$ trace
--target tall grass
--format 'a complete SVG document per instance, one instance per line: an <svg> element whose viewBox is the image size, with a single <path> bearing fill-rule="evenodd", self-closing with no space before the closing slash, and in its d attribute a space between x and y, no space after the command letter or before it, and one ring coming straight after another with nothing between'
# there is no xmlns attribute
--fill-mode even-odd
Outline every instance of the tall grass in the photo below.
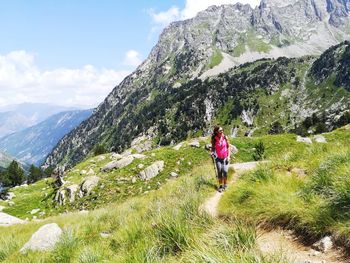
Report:
<svg viewBox="0 0 350 263"><path fill-rule="evenodd" d="M235 217L254 220L257 224L280 225L293 229L313 239L317 238L330 233L346 246L350 246L350 181L349 177L350 171L350 132L341 129L325 135L329 143L323 144L303 145L299 147L298 145L287 148L283 153L268 166L262 166L257 169L242 176L235 186L230 188L223 198L219 206L220 213L229 217ZM305 176L293 172L293 168L304 169Z"/></svg>

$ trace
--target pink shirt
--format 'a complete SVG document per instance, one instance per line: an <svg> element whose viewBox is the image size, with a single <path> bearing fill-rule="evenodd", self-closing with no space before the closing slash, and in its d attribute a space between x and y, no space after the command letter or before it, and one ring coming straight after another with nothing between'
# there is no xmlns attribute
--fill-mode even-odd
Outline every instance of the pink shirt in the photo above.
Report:
<svg viewBox="0 0 350 263"><path fill-rule="evenodd" d="M217 137L219 136L215 137L215 150L218 158L223 159L224 159L228 157L228 144L226 139L225 136Z"/></svg>

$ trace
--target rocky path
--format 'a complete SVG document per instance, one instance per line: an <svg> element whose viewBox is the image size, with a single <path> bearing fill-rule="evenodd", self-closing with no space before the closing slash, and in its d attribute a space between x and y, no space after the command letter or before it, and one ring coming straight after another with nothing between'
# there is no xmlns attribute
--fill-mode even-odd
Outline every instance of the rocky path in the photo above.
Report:
<svg viewBox="0 0 350 263"><path fill-rule="evenodd" d="M330 250L326 253L322 253L315 250L308 246L306 246L299 242L297 237L293 235L293 232L279 229L269 231L259 230L257 243L260 250L264 255L283 252L282 253L290 262L297 263L341 263L350 262L349 259L345 259L340 252L335 249ZM223 193L217 192L203 204L200 209L206 212L213 217L217 217L217 207ZM260 162L248 162L246 163L239 163L231 165L235 171L235 175L230 184L231 185L235 183L243 172L254 169Z"/></svg>

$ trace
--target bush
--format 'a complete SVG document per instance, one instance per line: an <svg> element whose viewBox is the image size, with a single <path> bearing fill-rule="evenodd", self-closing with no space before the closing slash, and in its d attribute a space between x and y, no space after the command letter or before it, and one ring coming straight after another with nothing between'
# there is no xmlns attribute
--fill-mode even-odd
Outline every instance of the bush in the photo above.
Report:
<svg viewBox="0 0 350 263"><path fill-rule="evenodd" d="M98 144L94 147L93 152L94 156L100 155L106 153L107 151L107 150L104 144Z"/></svg>
<svg viewBox="0 0 350 263"><path fill-rule="evenodd" d="M257 161L261 160L265 158L265 147L263 142L261 141L259 141L259 142L255 144L254 151L254 152L252 156L255 161Z"/></svg>

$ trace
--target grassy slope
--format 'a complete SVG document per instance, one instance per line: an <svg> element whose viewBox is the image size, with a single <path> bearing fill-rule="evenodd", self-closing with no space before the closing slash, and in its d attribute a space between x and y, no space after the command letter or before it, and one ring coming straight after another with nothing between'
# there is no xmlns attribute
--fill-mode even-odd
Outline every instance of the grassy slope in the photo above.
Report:
<svg viewBox="0 0 350 263"><path fill-rule="evenodd" d="M76 205L84 205L88 208L96 208L87 214L69 213L47 218L41 222L35 222L1 229L2 233L0 240L0 260L7 262L101 262L228 262L234 259L239 262L285 262L283 255L262 256L255 245L257 223L285 225L314 237L331 232L345 240L349 232L349 216L345 209L349 203L347 198L348 180L345 175L349 172L349 148L346 144L350 138L350 131L342 129L325 135L329 143L308 145L296 142L296 136L288 134L255 138L240 138L232 139L232 143L238 147L239 152L235 157L235 162L252 161L255 144L261 141L265 144L265 154L267 159L274 160L271 165L245 175L224 196L220 206L220 213L225 215L224 219L211 219L205 214L198 212L200 205L214 189L216 184L211 163L205 150L186 146L177 151L167 147L147 152L148 159L138 160L126 168L101 175L103 179L104 190L99 188L89 197L78 203L55 210L51 207L56 213L66 210L74 210ZM20 248L40 226L49 222L57 222L64 230L64 236L53 252L29 252L23 255L18 253ZM146 165L157 159L166 159L166 170L147 185L136 183L135 190L142 186L145 191L133 192L130 182L122 185L114 184L118 177L130 177L138 173L137 166L141 161ZM89 169L92 163L90 158L76 167L68 174L69 181L74 182L81 180L78 170ZM303 168L308 176L301 177L289 172L295 167ZM180 176L176 179L168 180L168 173L178 168ZM176 162L182 158L184 163L193 162L190 166L179 167ZM122 190L117 193L102 194L107 188L111 191L117 187ZM107 163L108 159L99 161L94 157L97 168ZM35 188L40 189L46 185L42 180ZM100 237L101 231L110 234L108 238ZM17 188L16 191L28 191L32 185L25 188ZM16 206L22 203L15 198ZM21 206L14 210L20 212Z"/></svg>
<svg viewBox="0 0 350 263"><path fill-rule="evenodd" d="M85 214L74 213L49 218L42 222L36 222L4 228L0 240L0 260L7 262L204 262L228 262L232 261L247 262L281 262L281 256L262 257L255 247L256 233L254 225L249 225L242 221L223 221L211 219L204 213L199 212L199 206L213 189L214 180L211 162L206 161L184 176L170 181L160 189L144 196L131 198L122 203L113 203L104 208L98 209ZM29 238L32 233L42 225L50 222L57 222L64 230L64 236L52 252L29 252L21 255L18 250ZM101 237L100 232L108 233L110 236L106 238Z"/></svg>
<svg viewBox="0 0 350 263"><path fill-rule="evenodd" d="M269 225L281 225L296 230L309 237L311 241L329 233L333 235L346 246L350 245L349 235L350 231L350 214L348 210L350 203L349 183L350 145L350 133L349 129L339 129L331 133L323 135L329 140L327 144L317 143L306 145L301 143L288 145L284 151L280 153L271 165L261 167L256 171L244 175L237 185L229 190L220 203L220 212L228 217L249 218L256 223L265 223ZM304 169L306 176L300 175L293 168Z"/></svg>

